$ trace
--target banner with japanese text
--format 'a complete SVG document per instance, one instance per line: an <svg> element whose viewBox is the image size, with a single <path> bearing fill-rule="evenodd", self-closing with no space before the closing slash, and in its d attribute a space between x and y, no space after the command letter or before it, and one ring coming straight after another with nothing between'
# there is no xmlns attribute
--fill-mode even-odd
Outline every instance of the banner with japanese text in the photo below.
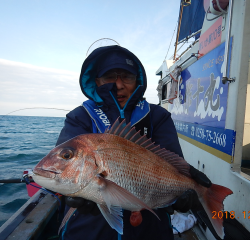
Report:
<svg viewBox="0 0 250 240"><path fill-rule="evenodd" d="M169 104L169 111L172 113L172 119L186 122L219 128L225 128L227 106L228 88L228 83L224 84L222 82L222 74L224 67L224 55L225 43L223 43L205 55L193 64L182 71L179 92L180 90L179 98L174 100L173 104ZM228 62L228 66L230 66L230 56ZM231 43L230 45L230 53L231 51Z"/></svg>

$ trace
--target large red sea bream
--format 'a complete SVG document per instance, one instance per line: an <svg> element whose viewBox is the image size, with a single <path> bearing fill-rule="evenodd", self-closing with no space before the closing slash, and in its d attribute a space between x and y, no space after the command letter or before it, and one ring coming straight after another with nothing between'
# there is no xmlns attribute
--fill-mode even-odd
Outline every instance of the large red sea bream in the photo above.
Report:
<svg viewBox="0 0 250 240"><path fill-rule="evenodd" d="M218 212L223 210L223 202L226 196L233 193L231 190L225 187L213 184L210 188L204 187L195 182L190 176L189 171L189 166L185 160L174 153L155 145L145 136L141 136L139 132L122 122L116 121L111 129L102 134L88 134L80 135L56 147L45 157L38 163L34 170L35 175L33 177L35 182L46 188L64 195L74 197L81 197L96 202L101 212L112 228L116 229L119 233L123 234L122 209L130 210L132 212L137 212L143 209L147 209L155 214L152 209L160 208L170 204L185 191L189 189L194 189L197 193L200 201L207 213L216 231L221 238L224 236L222 219L212 219L212 211Z"/></svg>

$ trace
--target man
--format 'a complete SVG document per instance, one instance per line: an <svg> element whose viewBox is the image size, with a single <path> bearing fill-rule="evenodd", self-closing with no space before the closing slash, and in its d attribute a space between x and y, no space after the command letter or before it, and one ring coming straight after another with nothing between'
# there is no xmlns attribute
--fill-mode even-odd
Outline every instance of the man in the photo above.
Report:
<svg viewBox="0 0 250 240"><path fill-rule="evenodd" d="M174 125L169 112L157 105L147 103L143 97L147 84L146 74L143 66L138 58L132 53L126 49L119 46L109 46L96 49L87 57L83 64L80 77L80 83L81 89L85 95L89 100L66 115L65 125L60 134L57 145L80 134L89 133L97 133L104 132L107 127L113 124L119 116L121 121L126 118L126 123L130 122L134 126L154 142L162 147L174 152L183 157ZM65 225L62 231L62 239L71 240L83 239L92 240L103 239L112 240L121 239L125 240L152 239L173 239L173 235L169 215L168 216L169 209L156 209L155 211L161 220L160 222L153 214L145 210L142 211L143 222L138 226L134 227L129 223L130 211L123 211L124 233L121 237L114 229L113 230L99 212L96 203L79 198L66 198L66 204L72 207L77 207L77 210ZM187 211L193 204L195 196L195 192L189 191L179 198L174 205L176 209ZM191 168L199 182L208 186L210 183L208 179L198 171ZM69 208L70 207L66 207L66 212ZM173 212L173 208L169 212Z"/></svg>

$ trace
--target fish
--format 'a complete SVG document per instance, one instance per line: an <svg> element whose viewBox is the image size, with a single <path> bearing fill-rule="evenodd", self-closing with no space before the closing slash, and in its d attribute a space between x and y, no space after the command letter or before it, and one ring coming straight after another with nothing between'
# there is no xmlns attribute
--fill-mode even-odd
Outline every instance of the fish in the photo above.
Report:
<svg viewBox="0 0 250 240"><path fill-rule="evenodd" d="M152 212L158 218L153 209L162 208L171 205L177 198L187 190L192 189L196 191L199 199L205 210L217 234L222 238L224 237L223 223L223 219L213 219L213 211L219 212L223 210L223 202L226 197L233 193L230 189L213 183L209 189L200 185L192 179L189 172L190 166L183 158L176 154L157 145L144 135L142 136L130 123L126 124L124 119L121 123L118 118L113 125L103 133L92 133L79 135L57 146L53 149L37 164L33 170L33 178L36 183L48 189L66 196L75 197L81 197L95 202L103 215L111 227L121 234L123 234L123 230L122 209L131 211L130 221L133 226L137 226L142 220L139 212L146 209Z"/></svg>

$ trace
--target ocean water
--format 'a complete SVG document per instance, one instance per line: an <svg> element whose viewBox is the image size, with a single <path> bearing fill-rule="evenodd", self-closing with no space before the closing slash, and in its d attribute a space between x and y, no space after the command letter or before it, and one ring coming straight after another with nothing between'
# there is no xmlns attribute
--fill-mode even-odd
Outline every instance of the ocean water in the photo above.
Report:
<svg viewBox="0 0 250 240"><path fill-rule="evenodd" d="M0 179L21 178L24 170L28 168L32 168L54 147L60 132L64 124L64 118L54 117L42 117L20 116L0 116ZM18 210L29 198L26 189L26 184L22 183L11 183L6 184L0 183L0 226Z"/></svg>

